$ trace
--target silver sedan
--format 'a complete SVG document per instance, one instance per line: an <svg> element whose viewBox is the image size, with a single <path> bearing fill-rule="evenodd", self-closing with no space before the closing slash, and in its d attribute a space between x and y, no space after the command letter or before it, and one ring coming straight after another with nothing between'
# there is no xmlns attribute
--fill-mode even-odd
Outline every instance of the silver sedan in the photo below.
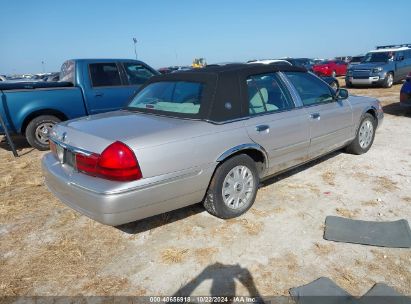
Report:
<svg viewBox="0 0 411 304"><path fill-rule="evenodd" d="M338 149L344 148L352 154L366 153L372 145L377 127L382 124L383 112L378 100L366 97L349 96L346 90L340 89L336 92L320 79L300 68L284 65L232 64L152 77L139 91L125 109L64 122L55 126L50 135L51 152L44 156L42 163L47 186L59 199L76 210L104 224L117 225L133 221L201 202L210 213L221 218L231 218L241 215L252 206L261 180L302 164Z"/></svg>

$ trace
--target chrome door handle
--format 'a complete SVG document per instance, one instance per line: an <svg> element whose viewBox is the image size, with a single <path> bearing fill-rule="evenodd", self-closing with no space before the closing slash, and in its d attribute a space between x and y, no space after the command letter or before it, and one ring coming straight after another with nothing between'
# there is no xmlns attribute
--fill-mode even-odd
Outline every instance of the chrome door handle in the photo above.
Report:
<svg viewBox="0 0 411 304"><path fill-rule="evenodd" d="M259 125L257 126L256 127L256 131L258 132L262 132L267 130L268 132L269 130L269 125Z"/></svg>
<svg viewBox="0 0 411 304"><path fill-rule="evenodd" d="M311 113L310 116L310 118L320 120L320 113Z"/></svg>

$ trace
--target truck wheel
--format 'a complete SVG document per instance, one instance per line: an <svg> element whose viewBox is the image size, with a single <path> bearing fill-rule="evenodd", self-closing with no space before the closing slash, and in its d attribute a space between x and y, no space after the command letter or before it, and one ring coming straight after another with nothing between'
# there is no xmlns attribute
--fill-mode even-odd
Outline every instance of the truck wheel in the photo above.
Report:
<svg viewBox="0 0 411 304"><path fill-rule="evenodd" d="M383 87L386 88L391 88L393 84L394 80L393 74L394 73L391 72L387 73L383 83Z"/></svg>
<svg viewBox="0 0 411 304"><path fill-rule="evenodd" d="M247 211L251 207L255 200L259 184L259 177L254 160L245 154L241 154L233 157L224 162L217 168L211 181L203 204L206 210L210 213L220 218L227 219L239 216Z"/></svg>
<svg viewBox="0 0 411 304"><path fill-rule="evenodd" d="M28 142L31 146L41 151L49 150L49 145L48 136L49 130L56 124L62 120L54 116L50 115L43 115L37 117L30 121L26 128L25 135Z"/></svg>
<svg viewBox="0 0 411 304"><path fill-rule="evenodd" d="M353 154L359 155L365 153L369 150L373 143L375 135L376 125L376 120L371 114L367 113L363 116L355 138L346 148L346 151Z"/></svg>

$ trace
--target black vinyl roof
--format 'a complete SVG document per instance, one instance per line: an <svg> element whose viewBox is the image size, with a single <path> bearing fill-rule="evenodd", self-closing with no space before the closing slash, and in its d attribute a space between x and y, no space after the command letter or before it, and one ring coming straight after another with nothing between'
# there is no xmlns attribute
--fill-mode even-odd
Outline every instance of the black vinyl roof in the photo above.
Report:
<svg viewBox="0 0 411 304"><path fill-rule="evenodd" d="M246 75L267 73L274 72L285 71L289 71L306 72L307 70L302 67L293 66L286 64L283 65L279 64L272 65L270 64L263 64L259 63L253 64L243 64L212 65L200 68L184 71L156 76L151 78L148 82L154 82L162 80L175 80L184 79L188 80L192 76L194 81L202 77L207 78L207 75L213 77L223 74L227 75L232 74L232 77L238 77L238 75ZM199 76L203 74L203 77Z"/></svg>
<svg viewBox="0 0 411 304"><path fill-rule="evenodd" d="M246 83L246 79L251 75L266 74L278 72L307 72L306 68L288 65L281 65L259 64L238 64L216 65L175 73L165 74L151 77L140 89L141 90L152 83L167 81L185 81L200 82L205 83L200 110L199 114L168 113L168 115L176 117L193 118L216 122L223 122L247 116L248 114L248 99ZM155 113L155 110L147 109L138 109L138 111Z"/></svg>

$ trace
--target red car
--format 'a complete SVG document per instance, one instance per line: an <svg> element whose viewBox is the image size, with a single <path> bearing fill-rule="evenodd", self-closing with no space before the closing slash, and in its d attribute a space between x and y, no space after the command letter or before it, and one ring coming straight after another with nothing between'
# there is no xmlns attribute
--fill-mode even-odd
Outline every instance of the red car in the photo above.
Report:
<svg viewBox="0 0 411 304"><path fill-rule="evenodd" d="M324 61L320 63L313 66L313 72L320 76L331 76L333 77L346 75L347 67L347 63L343 61L339 60L330 60L328 61Z"/></svg>

